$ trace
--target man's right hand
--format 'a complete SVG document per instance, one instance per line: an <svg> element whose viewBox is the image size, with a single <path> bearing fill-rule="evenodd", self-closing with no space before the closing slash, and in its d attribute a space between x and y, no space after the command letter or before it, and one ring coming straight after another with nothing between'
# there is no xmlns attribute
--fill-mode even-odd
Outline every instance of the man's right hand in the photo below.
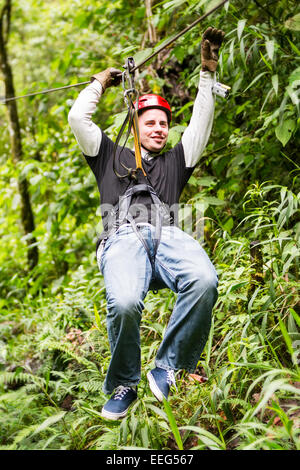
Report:
<svg viewBox="0 0 300 470"><path fill-rule="evenodd" d="M103 92L104 93L107 88L111 86L116 86L120 84L122 79L122 71L114 68L109 68L97 74L96 74L91 77L91 82L95 80L99 81L102 86Z"/></svg>

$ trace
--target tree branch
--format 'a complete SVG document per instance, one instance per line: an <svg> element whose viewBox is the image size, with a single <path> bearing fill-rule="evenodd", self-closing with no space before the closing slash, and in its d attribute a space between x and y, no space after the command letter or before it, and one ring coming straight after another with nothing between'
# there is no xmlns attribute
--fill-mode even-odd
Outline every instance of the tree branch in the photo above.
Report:
<svg viewBox="0 0 300 470"><path fill-rule="evenodd" d="M3 41L3 45L6 45L8 41L10 31L11 19L11 0L6 0L6 1L2 9L0 17L0 32L1 40Z"/></svg>

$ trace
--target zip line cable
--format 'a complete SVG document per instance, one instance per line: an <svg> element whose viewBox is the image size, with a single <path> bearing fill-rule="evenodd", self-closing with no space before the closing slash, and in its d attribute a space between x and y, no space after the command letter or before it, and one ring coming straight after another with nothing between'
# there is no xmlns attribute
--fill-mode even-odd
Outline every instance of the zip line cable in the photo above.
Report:
<svg viewBox="0 0 300 470"><path fill-rule="evenodd" d="M177 40L210 15L218 9L227 3L230 0L223 0L222 2L200 17L187 27L165 43L163 44L155 51L140 63L135 66L131 71L131 73L142 67L146 63L153 58L160 52L171 45L171 44ZM38 95L42 94L46 94L57 91L74 87L86 85L92 83L89 81L85 81L76 84L68 85L60 87L48 89L31 93L25 94L25 95L6 98L0 97L0 103L4 104L10 101L21 99Z"/></svg>
<svg viewBox="0 0 300 470"><path fill-rule="evenodd" d="M56 88L48 89L19 96L7 98L4 98L0 97L0 103L4 104L7 102L20 99L34 96L42 94L45 94L57 91L74 87L86 85L92 83L89 81L85 81L87 82L83 82L71 85L68 85Z"/></svg>
<svg viewBox="0 0 300 470"><path fill-rule="evenodd" d="M195 26L219 8L229 1L230 0L224 0L208 12L200 17L196 20L190 25L180 32L174 37L169 40L166 44L162 44L162 46L160 47L148 57L132 69L131 72L133 72L141 67L147 62L154 57L160 52L169 46L174 42L178 40L178 39L189 31Z"/></svg>

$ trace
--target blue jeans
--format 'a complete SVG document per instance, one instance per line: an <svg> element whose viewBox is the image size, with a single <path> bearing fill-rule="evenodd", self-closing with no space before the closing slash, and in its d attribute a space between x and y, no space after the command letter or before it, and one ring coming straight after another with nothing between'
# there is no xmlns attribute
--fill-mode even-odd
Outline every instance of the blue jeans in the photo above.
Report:
<svg viewBox="0 0 300 470"><path fill-rule="evenodd" d="M111 351L111 358L103 388L104 393L111 394L118 385L133 386L139 384L141 371L140 324L144 305L143 301L150 288L168 288L177 293L177 300L163 339L156 356L155 366L168 370L184 369L190 372L194 372L208 337L211 323L211 312L217 298L217 289L218 281L216 272L206 253L197 241L177 227L162 227L162 234L156 257L154 278L152 275L152 268L145 249L130 225L122 225L115 234L110 237L97 253L98 265L104 277L107 303L107 328ZM154 226L145 225L138 228L153 251Z"/></svg>

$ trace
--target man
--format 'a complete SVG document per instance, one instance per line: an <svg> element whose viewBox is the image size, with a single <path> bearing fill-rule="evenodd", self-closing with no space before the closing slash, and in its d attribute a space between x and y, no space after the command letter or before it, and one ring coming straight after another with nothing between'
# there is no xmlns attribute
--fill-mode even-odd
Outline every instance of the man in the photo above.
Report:
<svg viewBox="0 0 300 470"><path fill-rule="evenodd" d="M117 150L118 161L115 168L113 160L114 144L91 119L101 96L107 87L120 84L119 71L115 69L108 69L93 76L92 82L80 93L69 114L69 122L79 145L96 178L100 193L103 221L105 231L97 250L97 261L105 281L107 305L107 326L111 352L111 359L103 387L104 392L112 395L102 409L102 416L114 420L123 418L132 404L137 398L137 386L140 380L141 359L140 354L140 322L144 306L143 301L150 288L169 288L178 294L176 303L162 342L156 356L155 368L147 374L151 391L159 401L167 400L171 385L175 385L174 371L184 369L193 373L208 337L211 321L211 312L217 298L217 274L207 255L197 241L176 226L170 212L166 215L165 210L178 203L180 195L201 155L207 143L212 128L214 105L212 90L218 59L218 52L225 34L214 28L207 28L201 43L201 65L200 80L191 120L180 141L171 151L162 152L167 141L172 110L165 99L153 94L141 96L138 103L140 137L143 167L146 174L136 183L126 171L134 164L134 152L126 148ZM134 204L146 208L141 219L133 217L131 210ZM119 216L117 225L103 209L107 204L114 208L112 213ZM153 205L159 218L153 218ZM143 189L135 192L138 187Z"/></svg>

